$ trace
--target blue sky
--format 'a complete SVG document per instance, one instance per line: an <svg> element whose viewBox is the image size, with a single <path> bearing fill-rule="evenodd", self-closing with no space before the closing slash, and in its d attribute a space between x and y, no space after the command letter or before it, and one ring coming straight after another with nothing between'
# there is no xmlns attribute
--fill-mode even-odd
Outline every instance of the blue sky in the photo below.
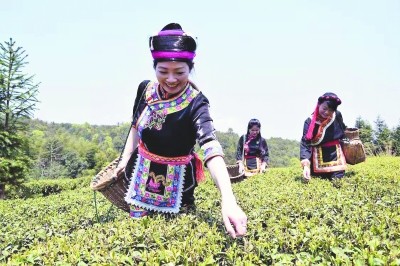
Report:
<svg viewBox="0 0 400 266"><path fill-rule="evenodd" d="M4 42L11 37L29 53L29 65L24 69L27 73L36 75L35 80L41 83L38 97L40 101L35 117L46 121L113 125L129 121L138 84L143 80L155 78L151 57L148 47L148 37L170 22L180 23L185 30L198 37L198 46L194 72L191 77L209 99L216 129L222 131L232 128L237 133L244 133L249 119L258 118L262 124L262 133L266 138L279 137L298 140L301 136L304 121L314 109L318 97L328 90L337 93L344 103L340 106L346 125L353 126L358 115L373 124L379 115L391 128L400 124L399 100L400 96L400 0L366 1L271 1L267 0L253 1L163 1L159 0L147 1L100 1L0 0L0 41Z"/></svg>

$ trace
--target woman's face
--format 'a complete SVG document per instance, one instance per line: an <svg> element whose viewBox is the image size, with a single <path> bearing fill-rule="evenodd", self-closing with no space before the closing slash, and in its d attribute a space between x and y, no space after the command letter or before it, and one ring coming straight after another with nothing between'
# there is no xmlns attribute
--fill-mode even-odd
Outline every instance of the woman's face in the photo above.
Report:
<svg viewBox="0 0 400 266"><path fill-rule="evenodd" d="M319 113L321 117L325 119L333 115L334 110L330 109L326 101L321 104L320 103L319 109Z"/></svg>
<svg viewBox="0 0 400 266"><path fill-rule="evenodd" d="M258 135L260 131L260 128L256 125L252 126L249 130L249 134L254 137Z"/></svg>
<svg viewBox="0 0 400 266"><path fill-rule="evenodd" d="M190 72L188 64L184 62L170 61L162 62L157 63L155 70L157 79L161 87L168 93L173 94L178 93L184 89L188 82Z"/></svg>

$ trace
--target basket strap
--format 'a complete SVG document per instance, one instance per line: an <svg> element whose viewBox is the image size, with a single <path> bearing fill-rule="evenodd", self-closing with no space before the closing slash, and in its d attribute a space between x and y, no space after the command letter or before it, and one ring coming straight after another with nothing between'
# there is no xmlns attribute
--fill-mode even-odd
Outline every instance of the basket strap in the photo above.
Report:
<svg viewBox="0 0 400 266"><path fill-rule="evenodd" d="M142 89L143 89L143 91L138 101L138 105L136 107L133 111L133 117L135 117L137 112L138 111L141 99L143 98L146 92L146 88L150 82L150 80L145 80L147 81L143 81L139 86L139 90ZM126 137L125 140L124 145L121 151L119 158L117 162L116 168L118 168L118 166L121 160L129 135L132 125L132 123L128 129L128 132Z"/></svg>

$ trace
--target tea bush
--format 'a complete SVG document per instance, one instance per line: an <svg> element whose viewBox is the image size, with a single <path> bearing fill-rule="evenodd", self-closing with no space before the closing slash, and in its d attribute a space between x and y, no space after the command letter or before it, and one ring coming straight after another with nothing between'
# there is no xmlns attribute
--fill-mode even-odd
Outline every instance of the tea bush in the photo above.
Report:
<svg viewBox="0 0 400 266"><path fill-rule="evenodd" d="M300 168L274 168L262 175L258 175L234 184L233 188L240 204L248 216L248 233L244 238L232 239L226 235L220 216L220 201L218 191L209 179L196 189L197 213L182 214L174 218L156 215L135 220L128 218L127 214L115 208L109 210L110 204L97 192L98 218L93 203L93 192L87 187L79 188L44 197L0 201L0 264L11 265L194 265L400 265L400 157L381 157L367 159L365 163L349 167L345 179L332 181L314 178L308 183L303 183Z"/></svg>
<svg viewBox="0 0 400 266"><path fill-rule="evenodd" d="M63 191L76 189L84 187L89 185L92 177L88 176L87 177L83 177L71 179L52 179L36 180L25 183L17 187L9 186L6 188L7 194L7 198L15 199L18 198L28 198L46 196L59 193Z"/></svg>

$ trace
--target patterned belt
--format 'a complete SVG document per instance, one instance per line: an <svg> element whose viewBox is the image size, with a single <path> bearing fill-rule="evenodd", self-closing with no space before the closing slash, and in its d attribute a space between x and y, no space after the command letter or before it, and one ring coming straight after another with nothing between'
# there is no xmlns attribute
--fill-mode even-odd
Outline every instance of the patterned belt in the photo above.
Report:
<svg viewBox="0 0 400 266"><path fill-rule="evenodd" d="M144 145L142 141L140 141L138 151L140 155L147 159L160 164L179 165L185 165L189 163L195 157L196 177L197 182L200 182L205 180L204 170L203 168L203 164L201 160L196 153L191 154L184 156L172 157L168 157L162 156L152 153L149 151L147 149Z"/></svg>
<svg viewBox="0 0 400 266"><path fill-rule="evenodd" d="M322 147L329 147L334 146L338 144L339 144L339 140L335 140L327 142L323 144L322 143Z"/></svg>
<svg viewBox="0 0 400 266"><path fill-rule="evenodd" d="M191 154L184 156L172 157L168 157L162 156L152 153L149 151L147 149L144 145L143 142L140 142L138 150L140 155L141 155L145 158L157 163L161 164L178 165L182 165L187 164L192 160L194 156Z"/></svg>

